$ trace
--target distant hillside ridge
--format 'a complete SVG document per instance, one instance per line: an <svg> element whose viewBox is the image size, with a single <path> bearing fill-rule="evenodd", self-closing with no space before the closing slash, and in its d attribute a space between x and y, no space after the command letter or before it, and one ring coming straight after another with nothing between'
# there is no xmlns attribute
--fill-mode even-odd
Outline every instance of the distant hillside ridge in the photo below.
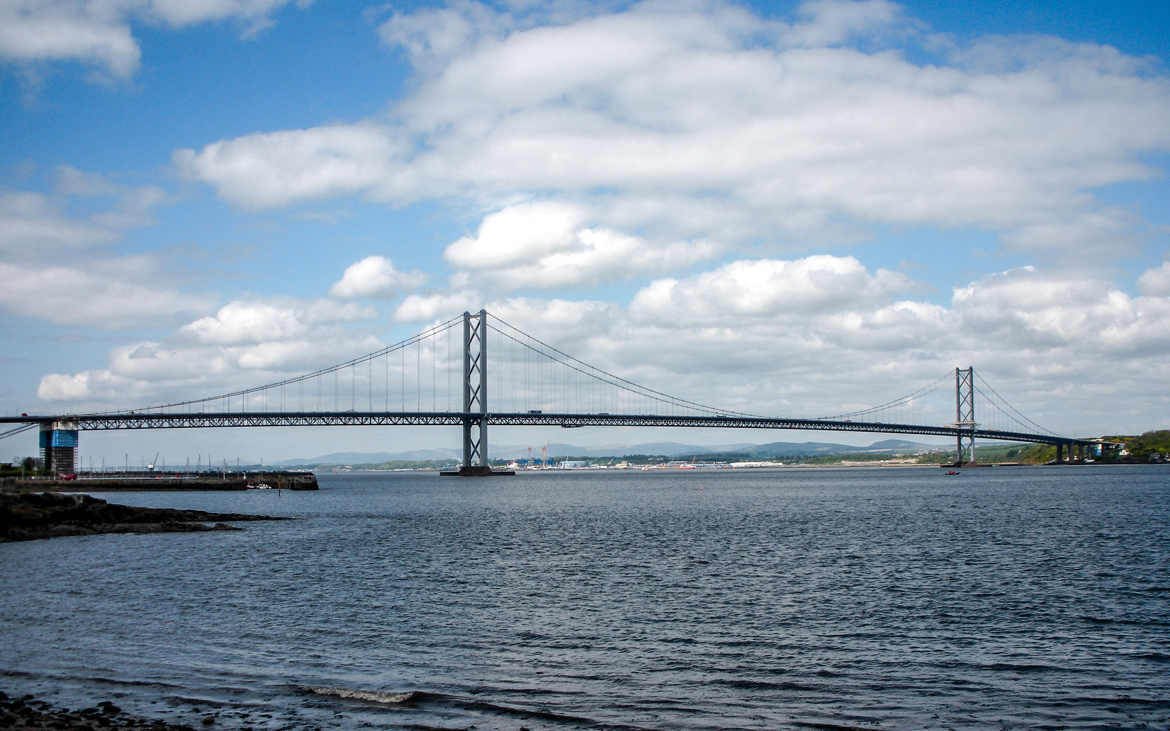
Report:
<svg viewBox="0 0 1170 731"><path fill-rule="evenodd" d="M670 458L687 457L707 454L716 455L738 454L753 458L781 458L786 457L886 453L898 455L916 454L946 449L946 445L929 445L901 439L886 439L864 446L822 442L777 442L762 444L739 443L724 445L696 445L674 442L659 442L591 447L549 442L547 455L551 458L574 457L622 457L632 455L660 455ZM273 464L280 466L351 465L368 465L399 461L403 462L460 459L463 453L457 448L432 448L387 452L336 452L314 457L286 459ZM519 446L511 445L491 446L490 458L502 460L528 458L530 446L532 457L540 457L543 444Z"/></svg>

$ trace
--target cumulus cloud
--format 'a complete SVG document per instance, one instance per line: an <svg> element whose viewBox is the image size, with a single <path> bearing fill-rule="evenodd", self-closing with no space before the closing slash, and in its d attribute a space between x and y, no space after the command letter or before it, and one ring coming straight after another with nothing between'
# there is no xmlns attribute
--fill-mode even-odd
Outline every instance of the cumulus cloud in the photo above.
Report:
<svg viewBox="0 0 1170 731"><path fill-rule="evenodd" d="M263 208L301 200L358 192L391 182L404 146L389 129L370 124L353 124L259 134L213 143L199 151L180 149L173 154L173 162L182 173L216 186L220 195L249 208Z"/></svg>
<svg viewBox="0 0 1170 731"><path fill-rule="evenodd" d="M56 172L56 191L52 194L33 192L0 192L0 252L20 255L24 260L55 257L62 251L71 250L75 251L113 242L127 229L152 223L154 211L169 198L164 190L155 186L130 186L116 183L103 176L62 165ZM97 199L93 212L86 216L68 213L68 204L75 199Z"/></svg>
<svg viewBox="0 0 1170 731"><path fill-rule="evenodd" d="M832 311L877 302L895 292L907 290L912 284L904 275L881 269L871 275L856 258L817 255L794 261L774 260L736 261L686 280L662 279L654 281L636 294L630 306L632 315L640 319L663 321L682 319L697 323L706 323L746 317L771 317L782 314Z"/></svg>
<svg viewBox="0 0 1170 731"><path fill-rule="evenodd" d="M394 320L401 322L421 322L454 316L465 311L478 311L484 302L479 293L471 290L462 290L443 293L413 294L406 296L394 311Z"/></svg>
<svg viewBox="0 0 1170 731"><path fill-rule="evenodd" d="M0 251L9 254L35 255L39 252L78 249L110 241L114 238L113 232L89 221L80 221L66 215L57 201L41 193L21 192L17 193L0 193Z"/></svg>
<svg viewBox="0 0 1170 731"><path fill-rule="evenodd" d="M290 300L277 300L272 302L254 301L235 301L221 307L215 315L201 318L185 325L179 331L179 335L204 344L227 345L245 343L260 343L298 338L308 334L318 324L356 321L373 317L374 309L353 304L341 304L327 300L317 300L305 302Z"/></svg>
<svg viewBox="0 0 1170 731"><path fill-rule="evenodd" d="M1001 348L1010 349L1039 369L1050 368L1054 353L1063 353L1056 361L1061 367L1094 368L1101 358L1121 360L1128 357L1166 354L1170 343L1170 331L1157 325L1170 306L1170 300L1163 297L1131 297L1107 281L1093 276L1057 276L1039 273L1033 266L987 277L966 287L955 288L952 305L967 331L994 342Z"/></svg>
<svg viewBox="0 0 1170 731"><path fill-rule="evenodd" d="M605 228L585 226L589 213L582 207L558 202L542 201L514 205L488 215L482 220L476 235L461 238L447 247L444 253L445 259L459 269L451 283L457 289L467 288L472 282L504 289L567 287L621 279L647 272L659 272L682 268L717 255L720 247L708 241L658 243Z"/></svg>
<svg viewBox="0 0 1170 731"><path fill-rule="evenodd" d="M512 22L508 17L478 3L465 3L457 8L421 8L409 13L396 12L378 27L378 34L386 45L403 49L415 65L421 67L435 64L437 60L448 59L482 38L507 29Z"/></svg>
<svg viewBox="0 0 1170 731"><path fill-rule="evenodd" d="M56 168L56 189L59 194L67 196L97 197L117 194L123 189L103 175L81 170L67 165L61 165Z"/></svg>
<svg viewBox="0 0 1170 731"><path fill-rule="evenodd" d="M158 23L175 28L204 22L234 19L241 23L245 35L254 34L270 24L272 12L288 4L289 0L102 0L60 0L52 3L35 0L15 0L0 4L0 58L18 62L74 61L98 67L115 77L125 78L134 74L140 65L141 50L132 32L134 22Z"/></svg>
<svg viewBox="0 0 1170 731"><path fill-rule="evenodd" d="M158 271L143 272L139 268L143 260L113 259L91 263L91 269L62 265L39 267L0 261L0 279L6 283L0 290L0 307L19 315L63 325L83 325L105 329L171 323L177 316L206 310L215 303L212 295L182 293L160 282ZM124 270L118 265L122 263L127 265Z"/></svg>
<svg viewBox="0 0 1170 731"><path fill-rule="evenodd" d="M1096 187L1156 175L1146 153L1170 149L1170 81L1148 63L1104 46L1029 37L984 38L931 55L935 37L892 2L805 2L789 23L764 19L735 5L639 3L622 10L549 18L496 12L476 2L396 14L379 29L384 41L405 49L419 72L417 89L391 111L389 120L242 137L175 153L179 166L239 205L262 208L348 193L396 203L451 196L494 201L540 194L548 205L589 203L592 226L665 240L695 238L802 245L810 238L837 238L878 225L970 226L998 232L1010 248L1079 251L1127 239L1133 220L1092 196ZM922 63L891 47L892 39L921 43ZM564 229L546 240L568 247ZM459 260L466 247L460 243L449 254Z"/></svg>
<svg viewBox="0 0 1170 731"><path fill-rule="evenodd" d="M412 289L421 285L426 280L426 275L420 272L400 272L395 269L391 260L381 256L369 256L347 267L341 279L330 288L330 296L346 298L373 297L387 298L394 297L402 291Z"/></svg>
<svg viewBox="0 0 1170 731"><path fill-rule="evenodd" d="M786 43L797 46L810 47L821 47L839 44L858 36L867 36L884 31L906 21L901 6L885 0L871 0L864 2L856 2L852 0L814 0L801 4L797 10L801 20L783 32L782 37Z"/></svg>
<svg viewBox="0 0 1170 731"><path fill-rule="evenodd" d="M484 217L475 237L463 237L447 247L444 253L445 258L457 267L468 269L493 268L514 266L543 256L572 248L576 241L576 232L584 220L586 212L575 206L554 202L537 202L512 206Z"/></svg>
<svg viewBox="0 0 1170 731"><path fill-rule="evenodd" d="M155 210L169 198L163 190L154 186L131 186L117 183L99 175L64 166L57 169L54 193L24 192L0 192L0 276L5 278L4 292L0 292L0 309L27 317L62 324L86 323L102 329L148 324L167 324L180 315L202 311L215 304L215 297L179 292L171 284L172 277L153 255L114 256L107 249L118 242L127 230L152 223ZM81 200L88 214L72 213L71 204Z"/></svg>
<svg viewBox="0 0 1170 731"><path fill-rule="evenodd" d="M112 349L105 368L69 373L47 373L40 381L38 397L46 400L118 405L125 409L156 402L214 395L328 365L382 347L383 343L367 332L352 331L346 326L375 317L373 308L326 299L302 300L290 298L275 298L267 300L233 301L221 307L214 315L198 318L180 327L171 338L159 341L141 341Z"/></svg>
<svg viewBox="0 0 1170 731"><path fill-rule="evenodd" d="M1144 294L1156 296L1170 296L1170 261L1162 263L1159 267L1149 269L1140 276L1138 283L1140 289Z"/></svg>
<svg viewBox="0 0 1170 731"><path fill-rule="evenodd" d="M327 335L319 332L303 338L228 344L170 343L147 341L116 348L111 352L106 367L71 373L48 373L40 379L37 398L54 402L134 408L160 403L214 395L275 380L330 364L339 354L356 354L377 349L382 343L369 335L353 335L338 331Z"/></svg>

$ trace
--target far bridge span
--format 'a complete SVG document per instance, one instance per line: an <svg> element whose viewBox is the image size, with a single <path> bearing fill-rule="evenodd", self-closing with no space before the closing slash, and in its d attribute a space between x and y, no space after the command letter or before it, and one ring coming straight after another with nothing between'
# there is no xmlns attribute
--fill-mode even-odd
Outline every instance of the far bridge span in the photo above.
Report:
<svg viewBox="0 0 1170 731"><path fill-rule="evenodd" d="M955 422L933 425L848 417L875 415L920 398L927 390L851 414L811 419L756 415L715 408L645 387L589 365L503 322L504 329L490 325L487 312L465 313L402 342L352 360L297 377L215 396L120 412L0 416L0 422L22 426L0 433L0 438L39 426L42 452L50 470L72 471L78 431L292 426L459 426L463 431L462 475L490 473L487 447L488 426L656 427L870 432L955 438L957 465L973 460L975 438L1055 445L1058 461L1083 457L1101 441L1050 434L1009 405L989 385L985 397L994 394L989 402L1026 430L981 428L975 419L975 368L954 369ZM509 381L516 391L526 391L531 404L539 406L554 401L543 391L543 381L533 385L535 378L555 382L569 372L577 381L556 384L563 391L574 393L589 403L597 403L597 387L613 389L623 410L558 409L488 410L489 382L487 339L489 328L520 351L522 358L513 353L505 361L518 370L523 362L523 376ZM424 393L434 405L438 401L439 363L443 362L444 378L462 391L461 409L422 409ZM389 409L393 389L401 378L400 406L407 407L408 348L414 348L415 371L412 380L415 408ZM445 357L436 341L462 324L461 348L453 350L448 342ZM385 374L383 395L386 408L374 409L375 365ZM318 405L331 387L334 409L303 409L315 390ZM341 373L346 372L350 381L350 409L337 409L341 394ZM362 376L366 409L358 409L358 380ZM239 401L240 409L207 409ZM422 362L424 352L428 358L430 391ZM458 383L453 378L455 366L461 361ZM281 409L265 408L280 398ZM630 408L631 400L650 408ZM573 403L573 393L561 403ZM581 382L588 384L583 396Z"/></svg>

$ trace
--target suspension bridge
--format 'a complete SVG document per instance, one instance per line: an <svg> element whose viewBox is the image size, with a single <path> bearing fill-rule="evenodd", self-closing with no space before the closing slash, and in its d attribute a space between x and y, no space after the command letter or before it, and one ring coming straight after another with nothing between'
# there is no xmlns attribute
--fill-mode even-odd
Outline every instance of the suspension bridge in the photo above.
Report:
<svg viewBox="0 0 1170 731"><path fill-rule="evenodd" d="M398 343L334 365L297 376L210 396L121 411L0 417L0 423L17 425L0 433L0 439L39 428L40 446L48 470L73 472L78 431L245 427L335 426L458 426L462 428L462 475L492 475L488 454L488 426L612 427L617 426L804 430L934 436L955 439L956 465L973 461L975 439L1055 445L1057 462L1082 458L1100 441L1057 435L1028 418L991 387L972 367L960 368L909 394L866 408L823 417L789 418L722 409L650 388L585 362L481 309L442 322ZM947 416L931 419L891 419L923 403L946 406ZM947 398L925 399L940 390ZM977 395L982 423L976 420ZM489 333L492 345L489 369ZM954 402L950 411L952 381Z"/></svg>

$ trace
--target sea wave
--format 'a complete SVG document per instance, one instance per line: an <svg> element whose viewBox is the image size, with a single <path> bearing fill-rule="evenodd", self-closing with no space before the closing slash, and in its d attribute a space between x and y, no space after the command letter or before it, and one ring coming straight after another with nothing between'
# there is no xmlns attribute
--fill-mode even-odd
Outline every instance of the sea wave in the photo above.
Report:
<svg viewBox="0 0 1170 731"><path fill-rule="evenodd" d="M428 695L421 691L392 692L375 691L336 687L316 687L307 686L299 688L303 691L318 695L336 697L349 700L355 700L390 705L407 705L421 701Z"/></svg>

